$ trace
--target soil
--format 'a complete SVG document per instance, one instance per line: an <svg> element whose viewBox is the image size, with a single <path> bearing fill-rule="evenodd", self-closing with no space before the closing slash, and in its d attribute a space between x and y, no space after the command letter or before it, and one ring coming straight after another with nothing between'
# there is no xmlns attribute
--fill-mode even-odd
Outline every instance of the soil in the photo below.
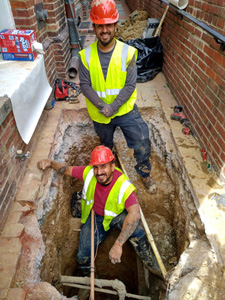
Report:
<svg viewBox="0 0 225 300"><path fill-rule="evenodd" d="M127 20L118 25L118 30L115 36L117 39L121 39L125 41L131 40L137 38L141 38L145 28L147 24L147 20L149 16L148 12L144 11L140 11L136 10L129 16L129 20Z"/></svg>
<svg viewBox="0 0 225 300"><path fill-rule="evenodd" d="M187 185L181 164L177 156L175 147L170 139L170 133L161 111L156 108L146 108L140 111L149 128L150 137L152 144L152 153L150 159L152 166L151 174L157 183L157 194L148 194L134 167L136 163L133 154L133 150L128 148L120 129L116 130L114 140L118 158L117 163L128 175L130 179L137 189L137 194L145 219L154 238L154 241L167 272L166 279L168 283L166 288L162 280L147 271L137 257L128 241L123 250L122 262L118 265L111 265L108 256L108 252L117 236L118 231L112 231L104 242L99 246L96 261L97 277L111 280L118 279L125 283L127 292L130 293L150 296L152 300L165 300L194 299L198 300L219 299L225 299L224 271L218 263L207 239L192 197ZM26 229L21 264L18 268L15 280L17 287L26 285L29 292L26 300L50 300L49 294L54 295L54 299L68 299L78 294L78 288L64 287L60 281L60 275L82 276L76 261L76 257L79 241L80 219L71 217L70 204L73 192L82 190L82 183L77 180L58 175L52 169L43 176L43 187L36 213L38 220L32 215L24 216L23 223ZM92 151L100 142L94 131L92 123L88 116L86 109L63 111L61 119L51 154L54 160L65 162L69 165L87 165ZM106 294L99 293L95 295L97 300L106 300ZM118 297L107 295L107 299L118 299ZM164 123L164 130L163 135L159 128ZM35 243L31 247L29 239L33 239Z"/></svg>

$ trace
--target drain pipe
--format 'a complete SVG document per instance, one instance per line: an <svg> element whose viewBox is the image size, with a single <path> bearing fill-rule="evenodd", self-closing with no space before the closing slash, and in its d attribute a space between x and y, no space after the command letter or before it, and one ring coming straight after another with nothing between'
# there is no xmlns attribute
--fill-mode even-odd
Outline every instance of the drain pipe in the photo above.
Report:
<svg viewBox="0 0 225 300"><path fill-rule="evenodd" d="M69 32L70 41L71 53L72 56L70 64L68 69L69 77L74 78L76 77L79 67L79 59L78 54L79 50L83 49L83 46L80 38L74 13L74 0L65 0L65 7Z"/></svg>
<svg viewBox="0 0 225 300"><path fill-rule="evenodd" d="M130 293L126 293L126 288L124 284L124 283L116 279L115 280L95 279L94 282L96 286L101 287L99 288L95 288L95 291L119 296L119 300L125 300L125 297L137 299L147 300L151 300L151 297L132 294ZM83 277L65 276L61 275L60 281L63 285L68 286L84 289L90 289L90 278L88 277ZM101 288L103 287L112 287L117 292L110 290Z"/></svg>

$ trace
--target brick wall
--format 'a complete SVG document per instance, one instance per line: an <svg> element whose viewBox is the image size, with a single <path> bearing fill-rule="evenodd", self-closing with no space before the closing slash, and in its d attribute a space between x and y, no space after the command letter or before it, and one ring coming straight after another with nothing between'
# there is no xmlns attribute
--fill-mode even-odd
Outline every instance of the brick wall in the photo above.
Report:
<svg viewBox="0 0 225 300"><path fill-rule="evenodd" d="M16 28L21 29L31 29L35 30L37 41L43 44L43 47L45 51L45 64L47 76L50 83L53 87L54 81L57 77L66 78L67 74L68 66L71 58L69 42L69 36L65 16L65 9L64 0L54 0L56 1L46 0L41 1L39 0L10 0L11 7L15 22ZM48 18L45 22L45 26L39 29L38 30L38 25L35 12L35 5L40 4L38 3L43 3L43 9L48 11Z"/></svg>
<svg viewBox="0 0 225 300"><path fill-rule="evenodd" d="M44 111L41 118L39 121L39 125L35 131L29 144L27 145L23 142L17 129L14 117L11 106L11 102L9 98L5 97L0 97L0 155L1 159L0 168L0 231L1 231L5 222L7 215L8 210L13 200L16 193L17 186L23 177L28 163L28 159L21 160L21 158L16 158L16 154L17 150L22 150L23 153L32 152L32 150L35 146L35 141L37 140L38 134L42 127L46 115Z"/></svg>
<svg viewBox="0 0 225 300"><path fill-rule="evenodd" d="M10 2L15 23L17 29L32 29L36 31L37 41L42 43L45 51L45 67L49 83L52 87L56 78L67 78L67 73L68 67L71 57L69 41L69 36L65 16L64 0L14 0L10 0ZM5 221L8 210L13 200L19 183L23 178L28 161L26 158L24 161L15 158L16 150L21 149L25 154L28 149L31 153L37 139L38 133L42 126L46 111L44 111L38 124L37 128L28 145L23 142L17 129L9 98L0 98L0 153L1 157L0 170L0 230L2 229ZM41 1L43 4L43 9L47 9L48 13L48 18L44 27L38 30L38 26L34 6Z"/></svg>
<svg viewBox="0 0 225 300"><path fill-rule="evenodd" d="M214 168L225 183L225 74L225 51L222 51L212 36L195 24L186 18L181 19L172 8L170 8L164 21L160 37L164 50L164 59L163 72L173 93L177 100L177 102L183 106L184 112L190 120L197 135L201 145L206 151L213 164ZM185 11L225 36L225 0L211 1L212 0L201 1L189 0L189 4ZM144 6L152 18L161 18L166 5L157 0L144 0ZM137 8L137 2L128 0L128 2L132 12Z"/></svg>
<svg viewBox="0 0 225 300"><path fill-rule="evenodd" d="M136 10L142 10L140 9L144 8L145 3L143 2L145 1L139 0L127 0L126 3L131 12L135 11Z"/></svg>

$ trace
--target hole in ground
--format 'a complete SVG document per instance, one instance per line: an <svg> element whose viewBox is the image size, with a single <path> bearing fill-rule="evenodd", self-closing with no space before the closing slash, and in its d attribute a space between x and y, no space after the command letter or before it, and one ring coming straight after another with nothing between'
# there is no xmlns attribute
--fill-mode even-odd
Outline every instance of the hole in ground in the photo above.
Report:
<svg viewBox="0 0 225 300"><path fill-rule="evenodd" d="M155 112L144 110L143 114L149 126L153 149L151 159L154 178L159 182L157 195L151 196L146 192L140 179L134 169L133 152L127 148L121 132L117 131L115 135L115 144L126 168L128 175L138 190L138 197L145 217L153 235L160 254L167 270L173 268L178 262L180 256L189 244L191 236L195 237L202 228L193 204L192 198L185 185L183 179L179 181L181 169L176 159L165 151L165 141L161 140L159 133L147 117ZM81 276L76 260L76 256L79 242L80 219L71 217L70 204L73 192L82 190L82 182L72 178L61 177L52 171L51 185L45 187L49 189L44 198L39 200L43 203L41 212L37 212L39 216L39 223L45 245L45 253L41 265L41 281L47 281L68 297L75 296L79 290L69 287L63 287L60 281L60 275ZM109 250L117 236L118 232L112 231L106 239L99 247L96 262L98 276L102 279L120 279L126 286L127 292L135 294L150 296L152 300L165 298L165 290L161 279L147 271L135 254L132 246L128 243L124 246L121 264L112 265L108 258ZM53 159L71 165L88 165L92 150L99 144L99 140L94 131L92 123L87 114L86 109L76 111L64 111L56 134L54 146L51 153ZM182 196L189 204L189 212L185 211L181 204L180 191L182 191ZM95 299L118 299L118 297L97 293ZM197 220L190 234L189 222L191 218Z"/></svg>

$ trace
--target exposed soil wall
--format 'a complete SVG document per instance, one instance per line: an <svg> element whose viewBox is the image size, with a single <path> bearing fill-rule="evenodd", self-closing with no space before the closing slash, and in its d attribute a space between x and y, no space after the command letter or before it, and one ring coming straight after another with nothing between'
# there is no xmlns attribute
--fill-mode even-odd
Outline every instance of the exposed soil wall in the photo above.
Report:
<svg viewBox="0 0 225 300"><path fill-rule="evenodd" d="M162 280L147 271L136 257L128 242L125 248L121 264L112 266L107 255L110 247L117 236L117 232L113 231L103 244L99 246L96 262L98 276L103 279L118 279L124 282L128 292L149 296L154 300L186 299L188 295L194 299L223 299L219 297L225 293L223 285L224 275L223 269L218 264L215 256L205 236L204 229L194 204L192 189L178 153L167 123L160 108L146 108L140 111L143 117L148 124L152 143L152 153L151 158L153 177L159 182L157 194L153 195L148 194L134 168L135 163L132 150L128 149L119 128L115 134L115 144L117 153L120 157L127 174L138 190L138 196L145 218L154 238L158 250L168 272L167 277L168 283L167 288L162 284ZM23 237L23 251L14 281L17 288L21 287L27 290L27 300L50 300L49 295L54 295L54 299L67 299L77 294L77 289L63 288L60 282L60 275L80 275L76 260L76 254L79 242L78 238L80 226L80 219L72 218L70 211L70 204L72 193L82 188L82 184L75 179L59 177L54 170L50 169L44 172L35 215L30 213L24 214L21 222L25 227L25 233ZM89 161L91 151L99 142L85 108L77 111L64 111L57 131L51 152L51 156L58 161L67 163L71 165L86 165ZM106 299L100 293L96 299ZM108 298L112 300L114 296Z"/></svg>

